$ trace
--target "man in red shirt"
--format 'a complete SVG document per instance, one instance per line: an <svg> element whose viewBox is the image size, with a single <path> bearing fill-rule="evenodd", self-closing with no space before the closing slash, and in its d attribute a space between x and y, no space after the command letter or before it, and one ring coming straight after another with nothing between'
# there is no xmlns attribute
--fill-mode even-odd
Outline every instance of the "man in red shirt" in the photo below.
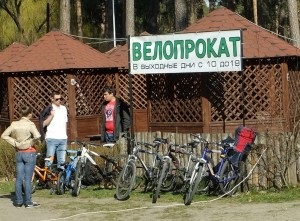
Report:
<svg viewBox="0 0 300 221"><path fill-rule="evenodd" d="M104 99L105 101L102 106L102 115L101 136L101 140L104 142L114 142L118 140L119 138L120 133L128 131L130 126L130 115L128 106L124 101L119 98L115 96L115 91L112 87L108 86L107 85L104 89Z"/></svg>

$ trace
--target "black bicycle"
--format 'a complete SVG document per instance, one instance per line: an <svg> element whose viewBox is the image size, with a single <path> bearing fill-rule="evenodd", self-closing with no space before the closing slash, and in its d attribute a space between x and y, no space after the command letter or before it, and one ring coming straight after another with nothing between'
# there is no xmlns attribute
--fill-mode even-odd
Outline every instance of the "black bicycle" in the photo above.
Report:
<svg viewBox="0 0 300 221"><path fill-rule="evenodd" d="M185 193L187 184L190 179L195 162L196 156L194 149L198 147L199 141L193 141L185 145L168 144L168 150L167 154L163 156L163 164L159 178L155 193L155 200L160 196L160 192L164 192L171 191L176 192ZM186 165L184 166L181 165L177 156L178 154L187 156L188 159ZM155 203L154 199L152 202Z"/></svg>
<svg viewBox="0 0 300 221"><path fill-rule="evenodd" d="M73 196L78 196L82 185L82 181L85 176L87 163L89 162L94 165L101 176L105 183L105 187L108 188L109 185L116 186L117 182L116 181L118 176L122 169L122 163L125 162L127 155L118 155L111 158L105 155L99 154L89 149L90 146L95 147L99 146L99 145L87 142L82 142L78 141L76 142L82 145L79 151L78 160L76 167L75 177L75 181L73 191ZM105 163L102 169L95 161L92 156L100 157L100 158L104 159ZM116 144L104 144L103 147L111 148Z"/></svg>
<svg viewBox="0 0 300 221"><path fill-rule="evenodd" d="M124 167L119 176L116 188L116 198L119 200L125 200L129 199L131 193L134 188L136 180L136 176L137 160L141 165L144 172L144 192L153 191L157 184L158 179L162 165L163 160L161 155L158 150L161 144L167 143L167 139L161 138L155 138L152 144L148 143L136 142L134 140L130 140L135 143L132 154L128 155L127 162ZM151 163L148 167L146 163L141 157L139 153L143 153L152 155L152 159Z"/></svg>

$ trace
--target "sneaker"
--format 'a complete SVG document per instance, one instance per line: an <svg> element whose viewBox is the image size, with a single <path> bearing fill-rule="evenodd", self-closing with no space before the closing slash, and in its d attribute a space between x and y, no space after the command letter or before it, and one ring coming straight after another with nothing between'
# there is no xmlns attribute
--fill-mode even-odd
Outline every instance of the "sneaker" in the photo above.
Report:
<svg viewBox="0 0 300 221"><path fill-rule="evenodd" d="M33 208L38 207L41 205L39 203L33 202L32 204L26 205L25 204L25 208Z"/></svg>
<svg viewBox="0 0 300 221"><path fill-rule="evenodd" d="M20 204L14 203L13 204L16 208L20 208L24 205L22 204Z"/></svg>

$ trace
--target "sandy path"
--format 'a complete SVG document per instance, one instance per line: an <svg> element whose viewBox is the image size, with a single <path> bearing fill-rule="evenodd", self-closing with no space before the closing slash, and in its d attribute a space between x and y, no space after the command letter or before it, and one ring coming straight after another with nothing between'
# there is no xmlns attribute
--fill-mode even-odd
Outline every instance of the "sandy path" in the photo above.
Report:
<svg viewBox="0 0 300 221"><path fill-rule="evenodd" d="M126 202L120 202L112 198L99 199L95 198L75 198L53 197L54 198L34 197L35 200L41 203L41 207L32 209L19 208L15 208L12 204L10 195L0 195L0 221L12 221L16 220L21 221L78 220L84 221L107 220L112 220L116 221L123 220L157 220L196 221L200 220L213 221L224 221L228 220L233 221L293 221L300 220L300 200L286 203L242 203L220 200L212 202L195 202L190 206L185 206L180 203L161 203L153 204L149 201L141 202L139 207L129 207L124 210L124 205L129 204ZM97 205L98 210L90 211L88 206L92 204ZM107 211L108 205L112 205L108 209L112 211ZM122 209L114 209L119 207L122 206ZM70 207L70 202L73 205Z"/></svg>

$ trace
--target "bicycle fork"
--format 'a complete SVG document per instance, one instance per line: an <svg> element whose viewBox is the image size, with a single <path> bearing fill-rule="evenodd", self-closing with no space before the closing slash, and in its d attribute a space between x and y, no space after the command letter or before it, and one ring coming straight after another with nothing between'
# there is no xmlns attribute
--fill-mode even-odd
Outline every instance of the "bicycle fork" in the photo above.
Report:
<svg viewBox="0 0 300 221"><path fill-rule="evenodd" d="M199 177L199 173L201 173L200 176L204 176L205 171L206 173L205 166L206 164L213 175L213 171L211 166L209 162L208 164L207 162L204 158L200 158L197 162L196 165L195 165L190 178L189 182L190 186L196 179L198 175ZM200 172L199 169L202 168L202 169Z"/></svg>

